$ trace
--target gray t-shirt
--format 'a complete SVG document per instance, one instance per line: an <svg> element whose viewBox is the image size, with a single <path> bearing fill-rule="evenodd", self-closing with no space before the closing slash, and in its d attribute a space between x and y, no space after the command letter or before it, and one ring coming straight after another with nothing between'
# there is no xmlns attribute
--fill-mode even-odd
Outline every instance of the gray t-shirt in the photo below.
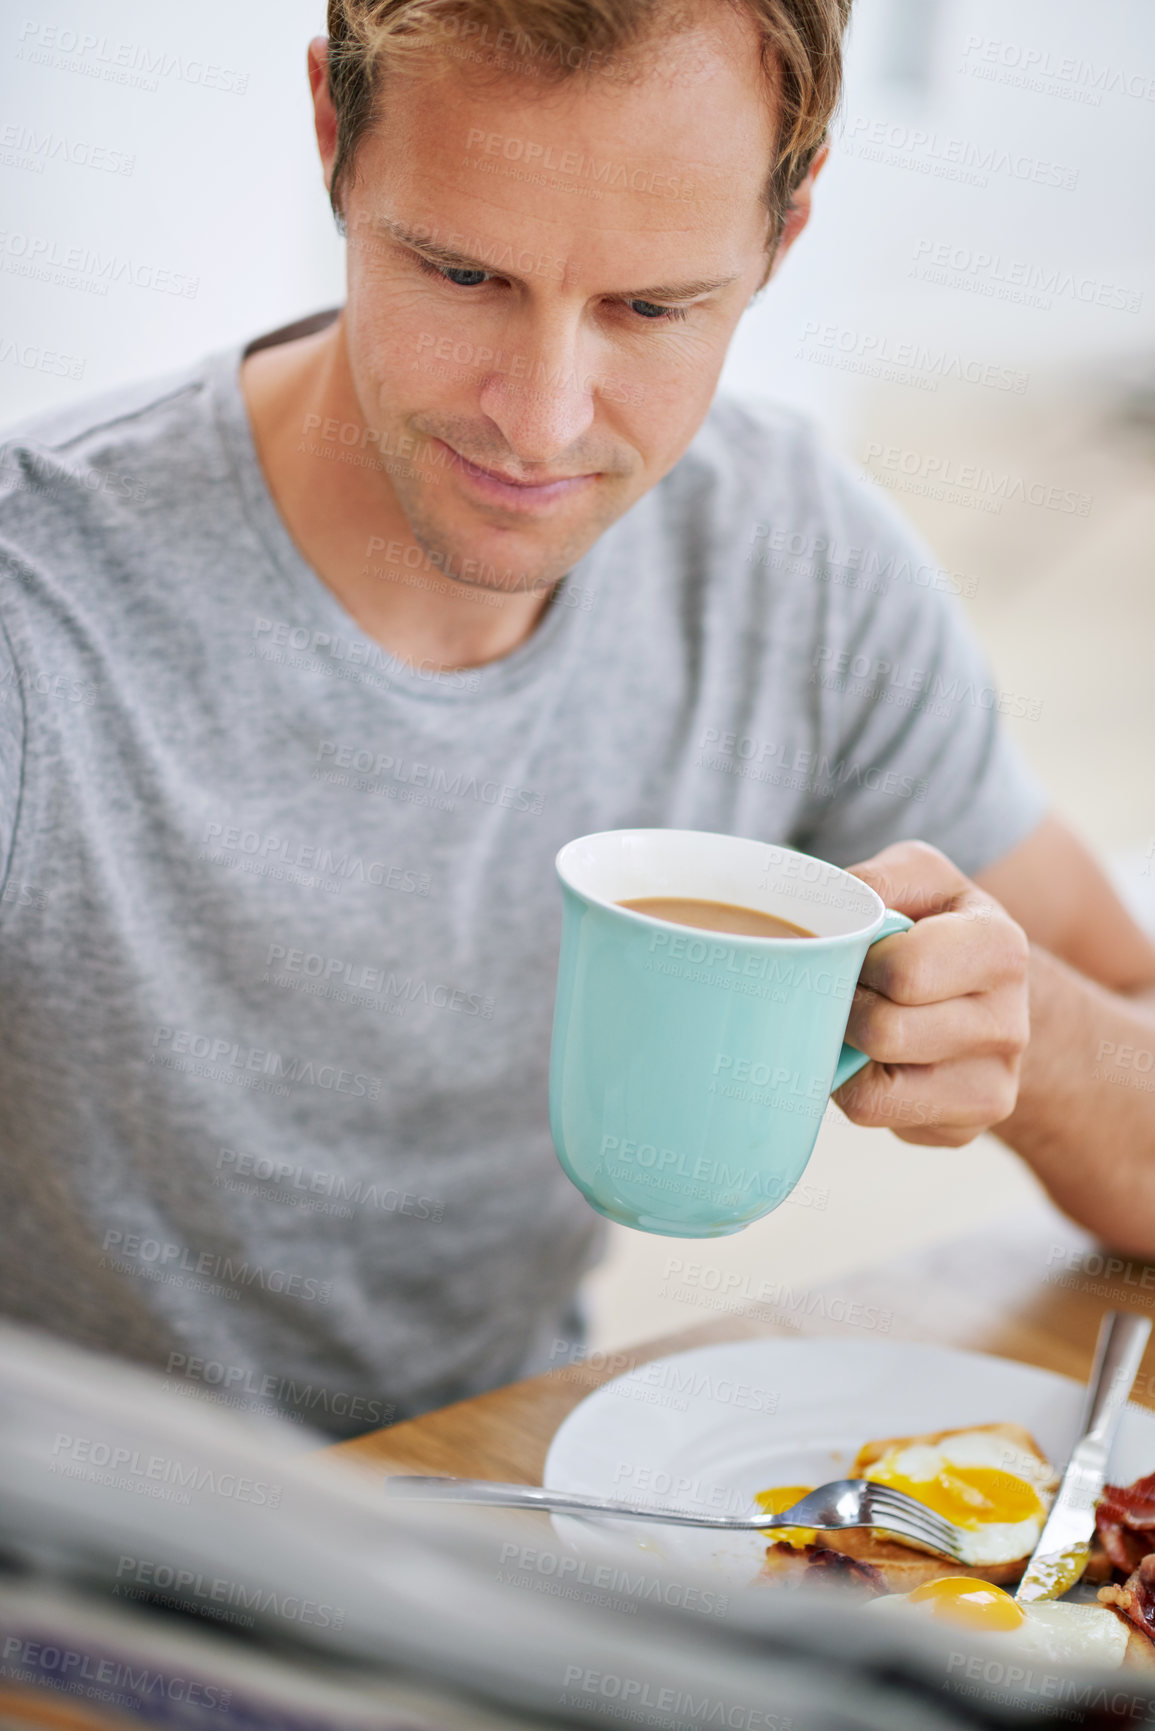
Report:
<svg viewBox="0 0 1155 1731"><path fill-rule="evenodd" d="M602 1244L605 1226L560 1171L547 1130L547 1062L561 909L552 856L572 836L621 826L683 826L780 841L849 865L901 837L925 837L971 873L1000 857L1038 824L1045 798L998 727L1001 698L935 561L878 493L832 457L794 413L717 401L682 461L576 564L528 642L497 663L449 674L406 666L366 636L296 550L264 484L246 420L235 349L192 369L34 422L0 456L0 1102L5 1198L0 1310L69 1338L157 1365L233 1405L274 1408L344 1435L464 1397L542 1365ZM405 460L341 445L318 454L361 462ZM436 586L437 570L411 567L400 580Z"/></svg>

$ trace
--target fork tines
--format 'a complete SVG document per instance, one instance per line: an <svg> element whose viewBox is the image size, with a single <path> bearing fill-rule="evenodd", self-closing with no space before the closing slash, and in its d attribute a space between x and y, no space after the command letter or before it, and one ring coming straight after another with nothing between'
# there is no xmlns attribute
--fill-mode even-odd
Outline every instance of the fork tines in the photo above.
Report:
<svg viewBox="0 0 1155 1731"><path fill-rule="evenodd" d="M958 1546L954 1527L938 1514L905 1493L885 1486L871 1484L870 1514L878 1518L878 1524L888 1526L892 1531L922 1542L953 1557L958 1558Z"/></svg>

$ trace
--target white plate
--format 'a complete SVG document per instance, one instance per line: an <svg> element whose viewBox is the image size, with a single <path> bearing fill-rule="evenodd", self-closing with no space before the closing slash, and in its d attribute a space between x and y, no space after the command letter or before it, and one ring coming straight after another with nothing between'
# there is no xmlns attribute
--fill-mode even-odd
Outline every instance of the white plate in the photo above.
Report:
<svg viewBox="0 0 1155 1731"><path fill-rule="evenodd" d="M819 1484L848 1475L852 1459L866 1440L1002 1421L1022 1424L1060 1469L1073 1443L1084 1391L1079 1383L1055 1373L991 1356L905 1342L861 1342L820 1338L806 1341L768 1339L707 1346L642 1365L596 1390L573 1410L556 1432L545 1463L544 1485L712 1513L751 1513L753 1493L773 1485ZM618 1562L637 1561L640 1552L742 1585L759 1573L767 1542L757 1533L729 1533L660 1524L553 1516L559 1540L582 1555ZM1129 1405L1110 1458L1109 1479L1124 1484L1155 1470L1155 1414Z"/></svg>

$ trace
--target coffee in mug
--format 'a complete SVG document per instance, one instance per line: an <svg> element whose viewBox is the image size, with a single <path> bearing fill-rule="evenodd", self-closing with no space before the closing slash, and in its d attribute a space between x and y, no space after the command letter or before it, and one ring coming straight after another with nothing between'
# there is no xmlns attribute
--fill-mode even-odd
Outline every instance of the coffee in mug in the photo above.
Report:
<svg viewBox="0 0 1155 1731"><path fill-rule="evenodd" d="M818 935L811 930L757 909L726 903L671 896L655 896L621 901L617 905L672 923L699 929L728 932L748 936L775 938L811 938Z"/></svg>

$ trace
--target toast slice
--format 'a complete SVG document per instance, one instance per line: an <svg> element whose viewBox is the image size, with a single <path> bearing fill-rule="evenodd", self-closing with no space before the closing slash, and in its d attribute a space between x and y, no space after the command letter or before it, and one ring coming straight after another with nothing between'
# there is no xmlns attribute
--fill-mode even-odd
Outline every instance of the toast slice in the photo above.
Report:
<svg viewBox="0 0 1155 1731"><path fill-rule="evenodd" d="M848 1586L870 1578L860 1572L869 1569L877 1580L876 1591L903 1595L930 1581L962 1574L1004 1587L1018 1582L1025 1568L1027 1557L1008 1563L987 1565L963 1564L884 1539L869 1531L853 1530L840 1533L817 1534L815 1543L798 1548L782 1542L769 1544L758 1581L788 1584L827 1568L823 1553L837 1552L853 1567L841 1572Z"/></svg>

